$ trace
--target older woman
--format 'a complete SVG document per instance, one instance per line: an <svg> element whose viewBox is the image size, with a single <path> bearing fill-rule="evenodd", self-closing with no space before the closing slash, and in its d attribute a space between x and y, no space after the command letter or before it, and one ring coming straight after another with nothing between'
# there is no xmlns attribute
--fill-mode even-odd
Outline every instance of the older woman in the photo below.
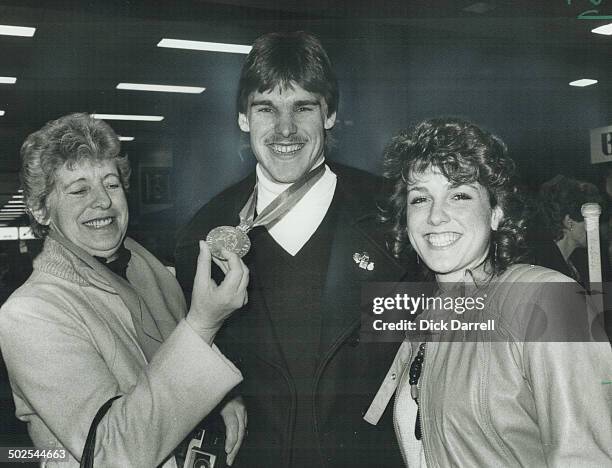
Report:
<svg viewBox="0 0 612 468"><path fill-rule="evenodd" d="M415 340L419 335L408 335L365 418L375 424L395 391L396 434L404 457L409 467L470 466L612 466L612 387L608 385L612 371L612 355L608 342L569 342L576 330L558 325L570 316L586 312L583 298L575 289L580 287L558 272L518 262L522 251L522 225L512 180L514 165L500 139L470 123L455 119L428 120L396 136L386 151L385 174L395 185L388 213L395 224L394 249L396 253L412 248L435 279L436 297L462 297L482 298L486 307L475 316L494 319L494 331L469 333L459 331L430 336L422 342ZM437 311L426 310L423 316L445 316Z"/></svg>
<svg viewBox="0 0 612 468"><path fill-rule="evenodd" d="M0 343L9 373L18 418L28 424L29 433L37 448L62 450L68 454L68 462L57 466L78 466L90 426L101 405L119 395L98 425L94 456L96 467L129 467L176 466L173 450L242 378L240 373L211 343L224 318L245 302L249 271L237 257L229 253L226 279L218 286L210 279L210 253L205 243L201 243L197 278L188 315L181 289L167 269L140 245L125 236L128 222L128 208L125 196L130 170L127 158L119 156L120 144L114 131L105 123L84 114L72 114L50 122L27 138L22 147L22 183L34 233L45 240L43 252L35 259L33 275L6 302L0 312Z"/></svg>
<svg viewBox="0 0 612 468"><path fill-rule="evenodd" d="M540 190L535 216L533 231L533 238L530 242L535 263L558 271L584 284L588 281L586 277L587 272L576 267L570 258L576 249L586 247L586 233L585 224L581 212L582 205L586 203L601 203L601 197L596 185L559 175L543 184Z"/></svg>

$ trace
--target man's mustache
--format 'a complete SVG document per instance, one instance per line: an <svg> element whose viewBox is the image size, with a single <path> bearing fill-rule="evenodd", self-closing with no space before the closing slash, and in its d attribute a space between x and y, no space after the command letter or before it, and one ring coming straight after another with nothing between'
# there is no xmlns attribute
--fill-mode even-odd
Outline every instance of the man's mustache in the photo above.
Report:
<svg viewBox="0 0 612 468"><path fill-rule="evenodd" d="M307 142L307 139L299 137L295 138L273 138L269 139L264 142L266 145L275 144L287 145L298 144L303 144Z"/></svg>

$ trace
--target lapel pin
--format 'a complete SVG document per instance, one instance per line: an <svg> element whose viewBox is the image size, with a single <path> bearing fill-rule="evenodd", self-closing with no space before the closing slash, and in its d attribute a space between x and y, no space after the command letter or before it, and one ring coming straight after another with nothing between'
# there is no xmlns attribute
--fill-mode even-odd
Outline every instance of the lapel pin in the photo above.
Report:
<svg viewBox="0 0 612 468"><path fill-rule="evenodd" d="M369 255L366 251L362 253L357 252L353 254L353 260L357 263L360 268L365 269L371 272L374 268L374 263L369 261L370 260Z"/></svg>

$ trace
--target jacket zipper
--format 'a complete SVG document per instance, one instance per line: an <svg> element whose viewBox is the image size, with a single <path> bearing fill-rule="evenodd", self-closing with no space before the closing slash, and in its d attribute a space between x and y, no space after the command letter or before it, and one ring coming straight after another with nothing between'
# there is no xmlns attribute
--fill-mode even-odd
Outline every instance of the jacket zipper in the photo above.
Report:
<svg viewBox="0 0 612 468"><path fill-rule="evenodd" d="M277 369L284 379L290 391L291 399L291 405L289 414L288 429L288 443L282 447L283 454L283 458L285 462L285 466L289 466L291 461L292 454L289 448L292 447L295 425L296 392L295 387L282 367L270 361L266 360L257 355L258 359L270 366Z"/></svg>
<svg viewBox="0 0 612 468"><path fill-rule="evenodd" d="M312 408L314 425L315 439L317 442L317 448L324 466L328 466L328 465L325 455L322 450L319 435L319 428L317 416L316 399L316 392L320 378L332 357L345 340L349 336L355 331L355 328L359 326L360 320L354 323L339 337L326 354L315 374L313 385L312 400L313 404Z"/></svg>

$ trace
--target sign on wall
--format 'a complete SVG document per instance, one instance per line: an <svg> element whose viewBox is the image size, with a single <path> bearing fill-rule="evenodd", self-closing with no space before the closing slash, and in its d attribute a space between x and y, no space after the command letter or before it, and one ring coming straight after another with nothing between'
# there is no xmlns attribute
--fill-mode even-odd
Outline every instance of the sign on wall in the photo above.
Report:
<svg viewBox="0 0 612 468"><path fill-rule="evenodd" d="M0 227L0 241L7 240L19 240L18 229L17 227Z"/></svg>
<svg viewBox="0 0 612 468"><path fill-rule="evenodd" d="M592 164L612 162L612 124L611 126L603 127L590 130L591 161Z"/></svg>
<svg viewBox="0 0 612 468"><path fill-rule="evenodd" d="M36 239L31 229L31 227L27 226L22 226L18 228L19 232L19 239L23 240L27 240Z"/></svg>

